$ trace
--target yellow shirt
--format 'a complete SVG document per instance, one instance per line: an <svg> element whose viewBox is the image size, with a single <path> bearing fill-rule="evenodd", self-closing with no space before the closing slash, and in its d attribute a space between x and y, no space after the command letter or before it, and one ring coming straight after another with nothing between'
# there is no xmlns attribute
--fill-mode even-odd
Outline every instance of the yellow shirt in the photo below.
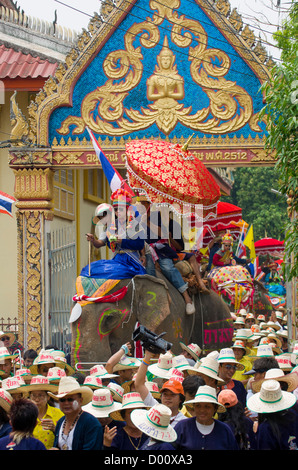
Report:
<svg viewBox="0 0 298 470"><path fill-rule="evenodd" d="M38 417L37 423L34 429L33 436L34 437L39 440L44 444L47 449L50 449L53 445L55 436L53 431L48 430L44 430L41 425L41 421ZM47 406L47 410L42 419L52 419L55 425L56 425L59 419L64 416L64 413L58 408L48 405Z"/></svg>
<svg viewBox="0 0 298 470"><path fill-rule="evenodd" d="M182 415L183 413L186 418L193 417L193 416L188 410L186 406L187 405L183 405L183 406L180 411L181 411Z"/></svg>
<svg viewBox="0 0 298 470"><path fill-rule="evenodd" d="M253 367L252 363L249 359L249 356L243 356L241 360L237 361L239 362L246 367L245 368L245 369L240 371L236 371L233 376L233 379L241 381L247 380L252 376L244 375L242 374L245 372L250 371Z"/></svg>

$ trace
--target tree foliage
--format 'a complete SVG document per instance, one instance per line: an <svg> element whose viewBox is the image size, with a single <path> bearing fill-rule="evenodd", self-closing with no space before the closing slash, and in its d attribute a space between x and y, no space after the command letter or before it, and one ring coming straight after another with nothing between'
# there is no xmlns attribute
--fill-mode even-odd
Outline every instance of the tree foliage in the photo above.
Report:
<svg viewBox="0 0 298 470"><path fill-rule="evenodd" d="M242 208L243 219L249 224L253 224L254 238L256 240L266 237L271 237L283 240L285 236L285 228L287 220L287 206L285 196L272 192L272 190L278 190L278 178L275 169L271 167L244 167L235 169L234 176L234 184L231 192L231 196L220 199L225 200Z"/></svg>
<svg viewBox="0 0 298 470"><path fill-rule="evenodd" d="M280 31L276 32L274 36L278 46L281 50L281 62L273 67L270 80L262 86L265 97L265 105L259 117L266 117L268 135L266 139L266 148L271 151L276 151L277 162L276 167L279 177L279 191L287 197L289 218L286 228L285 248L287 256L291 261L286 270L286 276L288 280L298 276L298 225L297 221L298 199L298 3L293 0L288 17Z"/></svg>

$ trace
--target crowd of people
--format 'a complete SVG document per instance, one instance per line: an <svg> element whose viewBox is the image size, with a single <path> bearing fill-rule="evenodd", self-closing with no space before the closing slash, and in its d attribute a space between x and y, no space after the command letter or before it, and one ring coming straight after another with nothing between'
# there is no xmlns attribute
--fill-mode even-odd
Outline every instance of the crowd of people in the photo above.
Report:
<svg viewBox="0 0 298 470"><path fill-rule="evenodd" d="M32 350L23 350L21 356L14 351L15 338L2 331L0 335L1 386L0 391L0 450L83 450L122 451L148 450L154 452L161 450L175 451L210 450L297 450L298 428L297 409L298 385L298 344L289 353L286 315L282 308L272 313L268 321L262 316L256 317L245 309L235 312L233 345L216 351L203 351L196 343L186 344L180 343L181 350L176 355L171 351L155 354L145 349L142 358L134 358L131 341L125 344L104 363L96 364L87 371L78 371L69 364L64 352L50 345L38 353Z"/></svg>

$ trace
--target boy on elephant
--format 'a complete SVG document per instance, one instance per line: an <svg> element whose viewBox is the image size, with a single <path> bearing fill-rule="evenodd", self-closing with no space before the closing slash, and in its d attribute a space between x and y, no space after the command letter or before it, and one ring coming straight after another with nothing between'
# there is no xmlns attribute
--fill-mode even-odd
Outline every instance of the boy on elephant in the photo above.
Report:
<svg viewBox="0 0 298 470"><path fill-rule="evenodd" d="M81 272L81 276L85 276L104 279L122 279L131 278L137 275L142 275L147 273L142 264L140 253L144 247L144 233L141 229L139 232L134 231L130 231L129 209L131 204L131 197L129 193L122 189L117 189L111 196L113 207L109 212L105 207L105 212L110 214L111 222L107 227L106 231L102 233L97 241L93 234L87 233L87 240L93 244L97 249L106 245L116 254L112 260L99 260L90 264L90 274L86 265ZM101 219L100 210L96 218ZM115 219L112 218L115 213Z"/></svg>

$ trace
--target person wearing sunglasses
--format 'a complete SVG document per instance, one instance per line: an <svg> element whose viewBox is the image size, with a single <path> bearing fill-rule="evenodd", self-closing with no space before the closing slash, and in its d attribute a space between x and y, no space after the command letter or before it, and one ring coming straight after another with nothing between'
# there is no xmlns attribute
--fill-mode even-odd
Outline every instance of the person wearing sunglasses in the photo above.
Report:
<svg viewBox="0 0 298 470"><path fill-rule="evenodd" d="M235 372L241 370L244 372L245 366L236 360L234 352L232 348L225 348L220 350L218 358L219 368L218 373L219 377L226 382L218 387L218 394L221 390L228 389L232 389L237 396L238 400L246 407L247 392L242 382L233 378Z"/></svg>
<svg viewBox="0 0 298 470"><path fill-rule="evenodd" d="M82 406L86 405L92 400L93 392L90 387L80 385L72 376L61 377L59 384L58 393L47 392L50 396L59 402L59 406L64 415L57 423L55 431L55 438L52 450L101 450L103 446L103 428L99 421L90 413L82 409Z"/></svg>
<svg viewBox="0 0 298 470"><path fill-rule="evenodd" d="M13 332L7 331L6 332L0 331L0 344L2 343L4 347L6 347L10 353L11 354L19 353L20 352L22 356L24 352L24 347L17 341L16 336Z"/></svg>

